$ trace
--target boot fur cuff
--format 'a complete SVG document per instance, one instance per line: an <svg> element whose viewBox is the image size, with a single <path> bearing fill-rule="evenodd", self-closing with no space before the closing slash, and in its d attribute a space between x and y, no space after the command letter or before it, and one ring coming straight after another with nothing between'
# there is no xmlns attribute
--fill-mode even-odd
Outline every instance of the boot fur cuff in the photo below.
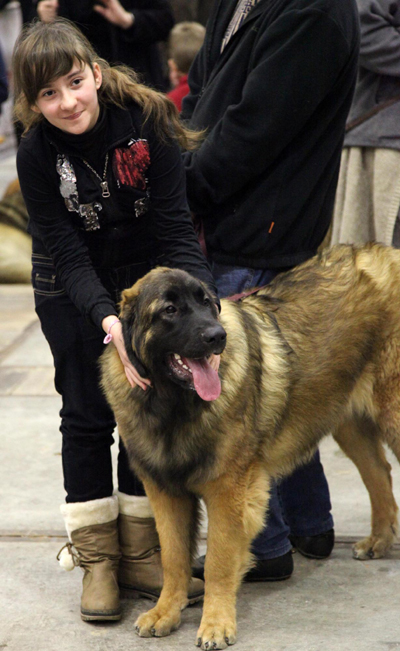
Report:
<svg viewBox="0 0 400 651"><path fill-rule="evenodd" d="M132 496L116 491L116 495L118 496L119 506L119 512L124 515L132 516L140 518L154 518L154 516L149 500L147 496Z"/></svg>
<svg viewBox="0 0 400 651"><path fill-rule="evenodd" d="M117 519L118 515L118 497L114 495L110 497L85 502L71 503L61 505L60 510L64 518L66 528L70 542L72 532L83 527L110 522Z"/></svg>

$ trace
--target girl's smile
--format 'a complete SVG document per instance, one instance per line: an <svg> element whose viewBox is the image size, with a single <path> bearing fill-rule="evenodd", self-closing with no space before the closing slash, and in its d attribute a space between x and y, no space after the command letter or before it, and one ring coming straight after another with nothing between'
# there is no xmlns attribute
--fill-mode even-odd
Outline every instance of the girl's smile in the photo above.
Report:
<svg viewBox="0 0 400 651"><path fill-rule="evenodd" d="M41 113L52 125L68 133L81 134L93 128L97 121L100 112L97 91L101 85L102 79L101 70L97 63L93 63L93 71L86 63L83 68L77 61L69 73L52 81L44 88L40 90L35 105L31 108L36 112Z"/></svg>

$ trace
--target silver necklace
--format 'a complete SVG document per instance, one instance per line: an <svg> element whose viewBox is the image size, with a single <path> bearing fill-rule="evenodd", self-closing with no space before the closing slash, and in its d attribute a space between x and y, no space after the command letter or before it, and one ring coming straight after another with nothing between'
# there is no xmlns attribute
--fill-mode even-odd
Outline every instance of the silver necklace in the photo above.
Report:
<svg viewBox="0 0 400 651"><path fill-rule="evenodd" d="M107 170L109 155L107 152L105 160L105 164L102 178L91 165L84 159L82 159L85 165L92 171L95 176L99 179L102 190L102 198L106 198L110 197L110 194L107 180L106 179Z"/></svg>

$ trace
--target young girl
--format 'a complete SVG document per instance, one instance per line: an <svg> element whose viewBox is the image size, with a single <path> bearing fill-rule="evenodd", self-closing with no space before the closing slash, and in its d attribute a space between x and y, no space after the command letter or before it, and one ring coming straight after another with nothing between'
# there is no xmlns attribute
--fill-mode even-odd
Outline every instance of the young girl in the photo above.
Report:
<svg viewBox="0 0 400 651"><path fill-rule="evenodd" d="M61 394L62 459L67 503L61 507L70 541L61 557L62 565L80 565L84 570L81 616L85 620L116 620L121 617L118 583L126 590L156 599L160 591L162 580L158 539L144 489L129 468L125 449L120 445L118 464L119 495L113 495L110 446L113 442L114 418L99 388L98 359L107 340L114 340L130 384L149 392L151 381L140 376L126 353L116 306L121 292L157 264L183 268L206 282L216 294L210 270L201 252L187 208L184 177L179 146L193 147L200 135L183 129L174 106L162 95L138 83L132 70L112 67L98 57L87 40L72 23L59 18L54 23L32 23L23 30L15 45L13 67L16 92L15 113L26 129L17 156L18 175L30 218L29 227L33 242L33 265L32 278L37 313L54 358L56 390ZM193 601L202 596L202 582L192 579L189 596Z"/></svg>

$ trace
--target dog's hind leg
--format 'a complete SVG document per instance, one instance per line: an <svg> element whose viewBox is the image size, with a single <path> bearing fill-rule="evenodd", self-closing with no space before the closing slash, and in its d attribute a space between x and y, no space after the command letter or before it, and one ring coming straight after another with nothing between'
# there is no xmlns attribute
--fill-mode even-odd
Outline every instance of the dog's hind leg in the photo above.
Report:
<svg viewBox="0 0 400 651"><path fill-rule="evenodd" d="M252 563L252 557L250 551L251 542L263 527L268 497L269 482L264 470L259 465L250 467L245 474L237 474L233 470L202 487L202 495L207 506L208 518L208 527L207 550L205 566L205 597L202 621L197 635L197 645L204 649L222 649L236 642L236 596L243 576Z"/></svg>
<svg viewBox="0 0 400 651"><path fill-rule="evenodd" d="M140 616L135 623L135 629L140 637L157 637L166 636L179 627L181 619L181 612L188 603L188 590L191 577L191 562L195 550L198 525L198 499L193 495L189 494L175 497L161 491L152 483L148 481L143 481L145 489L154 513L160 541L163 572L163 587L158 601L155 607Z"/></svg>
<svg viewBox="0 0 400 651"><path fill-rule="evenodd" d="M385 452L381 441L379 427L370 419L366 417L346 422L334 433L334 437L344 452L356 465L369 494L371 505L371 535L354 545L353 554L355 558L361 560L374 559L382 557L392 545L395 539L397 530L397 513L398 509L392 490L391 467L386 458Z"/></svg>

